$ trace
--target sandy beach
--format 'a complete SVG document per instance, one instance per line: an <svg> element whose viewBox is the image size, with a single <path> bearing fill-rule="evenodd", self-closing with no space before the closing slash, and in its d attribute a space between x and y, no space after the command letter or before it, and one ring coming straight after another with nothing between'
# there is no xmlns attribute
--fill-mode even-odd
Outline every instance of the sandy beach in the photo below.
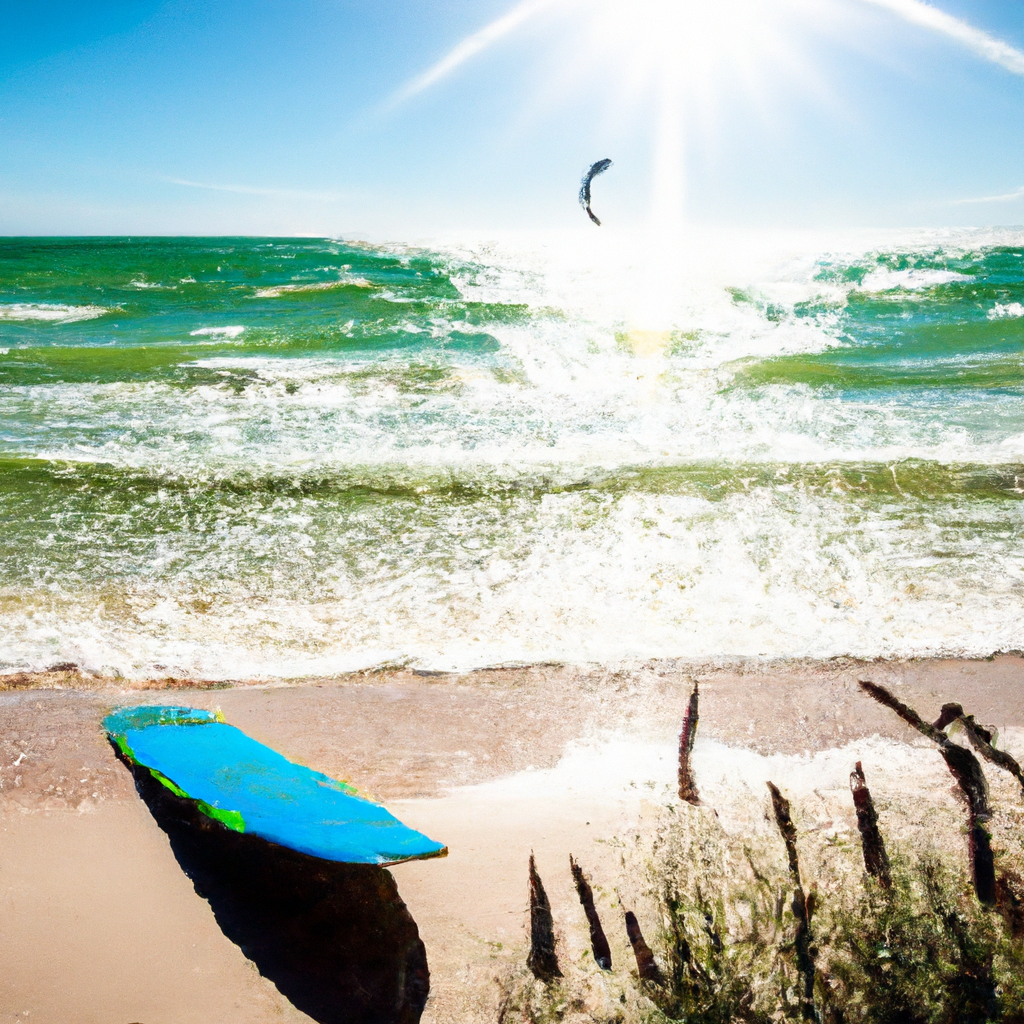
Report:
<svg viewBox="0 0 1024 1024"><path fill-rule="evenodd" d="M610 975L589 964L594 1005L616 998L616 977L636 970L622 925L620 904L631 903L653 945L661 923L644 887L643 852L665 809L674 805L678 727L694 682L699 680L702 712L693 762L703 796L728 832L765 833L766 778L789 793L812 874L819 845L856 825L847 779L855 760L864 760L888 834L918 845L956 832L959 809L948 774L931 746L859 691L857 679L875 679L930 717L951 699L999 729L1006 750L1024 751L1024 659L1010 654L989 660L715 665L659 663L618 671L552 665L435 676L400 670L327 679L214 687L149 682L128 688L70 671L4 677L0 701L0 1008L1 1019L88 1024L104 1022L306 1021L222 932L102 734L100 721L110 707L128 703L171 703L222 710L228 721L295 760L345 780L385 803L404 822L449 845L447 859L396 865L391 871L425 944L431 983L424 1022L496 1021L505 979L522 967L528 945L527 860L532 850L549 893L562 962L587 971L588 934L569 871L571 852L592 878L616 968ZM993 795L1008 783L992 776Z"/></svg>

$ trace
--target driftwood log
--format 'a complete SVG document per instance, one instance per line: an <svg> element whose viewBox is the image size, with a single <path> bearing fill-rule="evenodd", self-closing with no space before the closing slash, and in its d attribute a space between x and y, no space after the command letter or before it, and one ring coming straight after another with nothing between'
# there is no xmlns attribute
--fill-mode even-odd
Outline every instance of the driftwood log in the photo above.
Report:
<svg viewBox="0 0 1024 1024"><path fill-rule="evenodd" d="M570 866L578 895L589 925L592 951L596 964L603 970L609 971L613 968L610 948L596 909L591 885L579 865L570 853Z"/></svg>
<svg viewBox="0 0 1024 1024"><path fill-rule="evenodd" d="M998 749L993 745L993 732L977 723L973 715L966 715L961 705L957 703L948 703L943 705L939 719L935 723L936 727L943 729L955 723L962 727L972 746L987 760L1011 774L1024 790L1024 771L1016 759L1006 752Z"/></svg>
<svg viewBox="0 0 1024 1024"><path fill-rule="evenodd" d="M635 915L632 911L624 911L625 923L627 934L635 955L638 973L641 980L657 983L661 983L663 979L652 952L644 938Z"/></svg>

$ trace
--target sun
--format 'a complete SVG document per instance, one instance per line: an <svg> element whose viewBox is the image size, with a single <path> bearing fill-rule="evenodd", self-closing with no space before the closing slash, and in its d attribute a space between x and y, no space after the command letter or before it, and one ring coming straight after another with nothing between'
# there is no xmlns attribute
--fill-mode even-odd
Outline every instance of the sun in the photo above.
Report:
<svg viewBox="0 0 1024 1024"><path fill-rule="evenodd" d="M603 81L620 110L653 110L653 173L651 203L660 224L675 225L683 215L687 136L716 130L727 96L740 94L763 109L771 92L770 83L781 74L807 73L808 65L798 44L800 26L826 16L839 0L525 0L498 19L461 41L448 55L393 96L390 106L404 101L451 74L457 67L531 20L544 16L550 23L560 55L559 86L568 90L572 82Z"/></svg>
<svg viewBox="0 0 1024 1024"><path fill-rule="evenodd" d="M822 88L819 77L808 58L803 44L809 24L823 23L837 12L830 0L600 0L578 5L583 38L581 60L615 78L617 87L637 104L654 104L652 207L663 221L675 223L682 217L687 138L715 133L725 116L727 100L738 98L758 108L764 117L771 117L771 98L780 80L798 81L804 91Z"/></svg>
<svg viewBox="0 0 1024 1024"><path fill-rule="evenodd" d="M944 35L1012 73L1024 76L1024 53L923 0L521 0L517 6L462 41L433 66L398 90L384 106L389 109L420 93L531 20L546 19L560 57L554 91L569 90L572 80L605 82L619 109L654 111L652 207L661 223L677 224L683 213L687 148L696 137L713 135L726 121L729 104L742 98L769 121L782 84L823 100L830 92L823 72L812 59L810 41L821 32L838 35L872 10Z"/></svg>
<svg viewBox="0 0 1024 1024"><path fill-rule="evenodd" d="M575 9L586 39L585 45L638 81L665 77L699 91L724 76L746 76L761 66L791 57L793 22L808 15L806 0L608 0L586 3L564 0L565 6ZM820 13L822 3L813 5Z"/></svg>

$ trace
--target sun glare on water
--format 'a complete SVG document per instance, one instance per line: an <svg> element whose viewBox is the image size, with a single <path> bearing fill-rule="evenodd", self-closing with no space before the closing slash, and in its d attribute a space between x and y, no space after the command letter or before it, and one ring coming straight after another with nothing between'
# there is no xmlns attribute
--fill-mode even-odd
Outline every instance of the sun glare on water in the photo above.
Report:
<svg viewBox="0 0 1024 1024"><path fill-rule="evenodd" d="M647 118L651 133L650 220L641 245L649 257L656 249L657 259L647 259L626 336L636 355L657 356L664 352L675 310L670 299L683 272L679 242L685 211L687 149L713 140L735 102L755 107L766 121L773 117L772 96L780 80L795 81L806 91L820 84L803 48L807 25L821 23L834 8L831 0L629 0L553 0L550 14L569 18L573 32L564 41L566 60L558 87L600 84L602 101L614 108L610 119Z"/></svg>
<svg viewBox="0 0 1024 1024"><path fill-rule="evenodd" d="M625 259L622 226L644 260L644 279L635 305L647 312L632 318L638 353L660 350L653 341L673 319L672 308L662 308L684 270L704 269L683 264L687 204L686 170L695 155L713 155L726 138L749 122L750 115L772 134L785 134L798 107L808 104L844 110L849 104L835 92L837 46L866 51L878 46L879 35L901 21L912 32L931 31L1010 73L1024 77L1024 51L923 0L522 0L496 19L460 41L445 56L397 91L386 106L392 108L423 92L529 24L535 27L531 43L547 52L548 71L533 75L538 98L523 103L534 110L558 105L588 111L598 119L594 137L612 138L624 128L645 132L650 160L647 224L611 226L598 237L587 235L587 251ZM618 155L601 147L585 159Z"/></svg>

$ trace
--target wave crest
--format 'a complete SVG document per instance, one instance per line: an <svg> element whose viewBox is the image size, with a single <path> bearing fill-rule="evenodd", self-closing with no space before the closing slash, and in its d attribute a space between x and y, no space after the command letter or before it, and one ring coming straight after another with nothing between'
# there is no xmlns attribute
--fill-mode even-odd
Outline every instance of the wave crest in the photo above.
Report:
<svg viewBox="0 0 1024 1024"><path fill-rule="evenodd" d="M104 307L93 305L75 305L56 303L6 303L0 304L0 322L25 322L40 321L58 323L70 323L94 319L106 315L110 310Z"/></svg>

